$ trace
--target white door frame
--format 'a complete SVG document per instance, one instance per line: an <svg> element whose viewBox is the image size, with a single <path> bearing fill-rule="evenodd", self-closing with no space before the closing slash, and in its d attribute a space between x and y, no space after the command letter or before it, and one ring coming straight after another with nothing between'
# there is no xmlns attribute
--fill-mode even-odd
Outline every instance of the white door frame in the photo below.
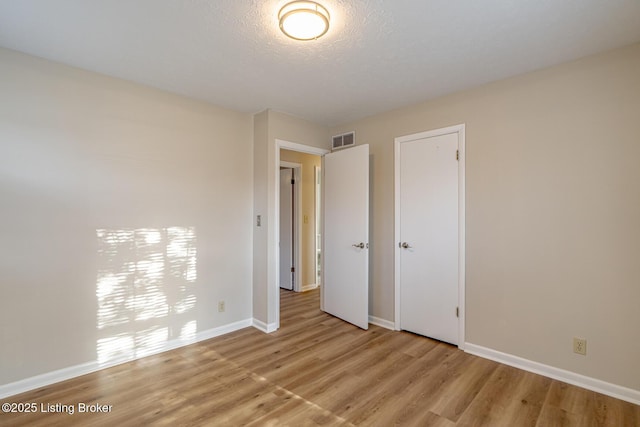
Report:
<svg viewBox="0 0 640 427"><path fill-rule="evenodd" d="M465 342L465 286L465 208L465 124L448 127L395 138L394 143L394 188L395 224L394 236L395 240L395 271L394 276L395 298L395 329L400 330L400 264L401 250L399 246L400 241L400 148L402 143L432 137L455 133L458 135L459 162L458 167L458 222L459 240L458 244L459 256L458 279L459 333L458 348L464 350Z"/></svg>
<svg viewBox="0 0 640 427"><path fill-rule="evenodd" d="M330 152L329 150L278 139L276 138L273 146L274 152L274 163L271 164L272 170L270 187L270 206L268 206L268 216L275 219L271 222L273 225L273 233L268 233L267 260L274 260L268 264L267 273L267 283L274 298L268 298L267 305L267 319L271 318L270 313L273 313L273 317L276 321L274 327L267 326L267 332L272 332L280 328L279 267L279 253L278 246L279 226L279 185L276 185L279 181L280 149L285 149L315 155L322 156Z"/></svg>
<svg viewBox="0 0 640 427"><path fill-rule="evenodd" d="M280 167L290 168L293 169L293 178L296 184L294 188L295 194L293 200L293 216L294 228L293 232L294 250L293 256L294 260L294 276L293 291L300 292L301 287L300 282L301 261L302 257L301 240L302 233L301 210L302 189L301 170L302 166L300 163L296 163L284 161L280 161ZM278 195L278 202L279 200L279 193Z"/></svg>

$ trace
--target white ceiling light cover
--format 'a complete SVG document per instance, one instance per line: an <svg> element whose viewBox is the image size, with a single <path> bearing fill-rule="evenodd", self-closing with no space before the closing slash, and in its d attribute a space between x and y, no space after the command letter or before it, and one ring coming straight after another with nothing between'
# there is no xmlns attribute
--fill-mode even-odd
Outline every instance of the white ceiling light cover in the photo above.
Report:
<svg viewBox="0 0 640 427"><path fill-rule="evenodd" d="M323 35L328 31L330 18L329 13L322 5L312 1L294 1L284 6L280 11L278 15L280 27L284 34L291 38L304 41L317 39Z"/></svg>

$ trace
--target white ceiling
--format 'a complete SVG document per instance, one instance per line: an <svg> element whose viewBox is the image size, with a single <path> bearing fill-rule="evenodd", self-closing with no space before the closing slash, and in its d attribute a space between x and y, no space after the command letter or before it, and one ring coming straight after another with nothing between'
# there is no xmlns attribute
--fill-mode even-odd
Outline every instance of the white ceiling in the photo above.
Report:
<svg viewBox="0 0 640 427"><path fill-rule="evenodd" d="M0 46L178 93L232 109L251 113L271 108L327 125L339 124L489 82L640 41L640 0L318 0L329 9L332 19L329 33L318 41L298 42L286 38L278 29L277 11L290 0L0 0Z"/></svg>

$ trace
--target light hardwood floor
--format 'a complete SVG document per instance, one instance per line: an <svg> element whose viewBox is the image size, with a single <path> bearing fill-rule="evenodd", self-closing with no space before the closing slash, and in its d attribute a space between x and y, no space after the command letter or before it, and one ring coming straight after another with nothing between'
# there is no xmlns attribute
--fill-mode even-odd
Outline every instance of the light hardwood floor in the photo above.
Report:
<svg viewBox="0 0 640 427"><path fill-rule="evenodd" d="M6 399L1 402L34 402L38 404L74 404L76 413L0 414L0 425L59 426L79 425L118 426L122 425L291 426L343 425L410 426L640 426L640 406L635 405L467 354L452 346L405 332L394 332L374 326L364 331L319 311L319 294L317 290L301 294L283 291L281 297L281 329L268 335L250 328L172 351L149 357ZM76 412L80 403L112 405L111 412L98 414Z"/></svg>

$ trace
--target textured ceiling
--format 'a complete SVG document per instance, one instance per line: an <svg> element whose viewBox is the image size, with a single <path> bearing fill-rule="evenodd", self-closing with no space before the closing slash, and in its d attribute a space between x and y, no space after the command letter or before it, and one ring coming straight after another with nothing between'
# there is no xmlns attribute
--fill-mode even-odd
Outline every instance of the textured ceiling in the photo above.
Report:
<svg viewBox="0 0 640 427"><path fill-rule="evenodd" d="M299 42L288 39L278 30L277 13L286 0L0 0L0 46L174 92L247 113L271 108L327 125L335 125L485 83L640 41L640 0L319 0L331 11L331 27L327 35L317 41Z"/></svg>

